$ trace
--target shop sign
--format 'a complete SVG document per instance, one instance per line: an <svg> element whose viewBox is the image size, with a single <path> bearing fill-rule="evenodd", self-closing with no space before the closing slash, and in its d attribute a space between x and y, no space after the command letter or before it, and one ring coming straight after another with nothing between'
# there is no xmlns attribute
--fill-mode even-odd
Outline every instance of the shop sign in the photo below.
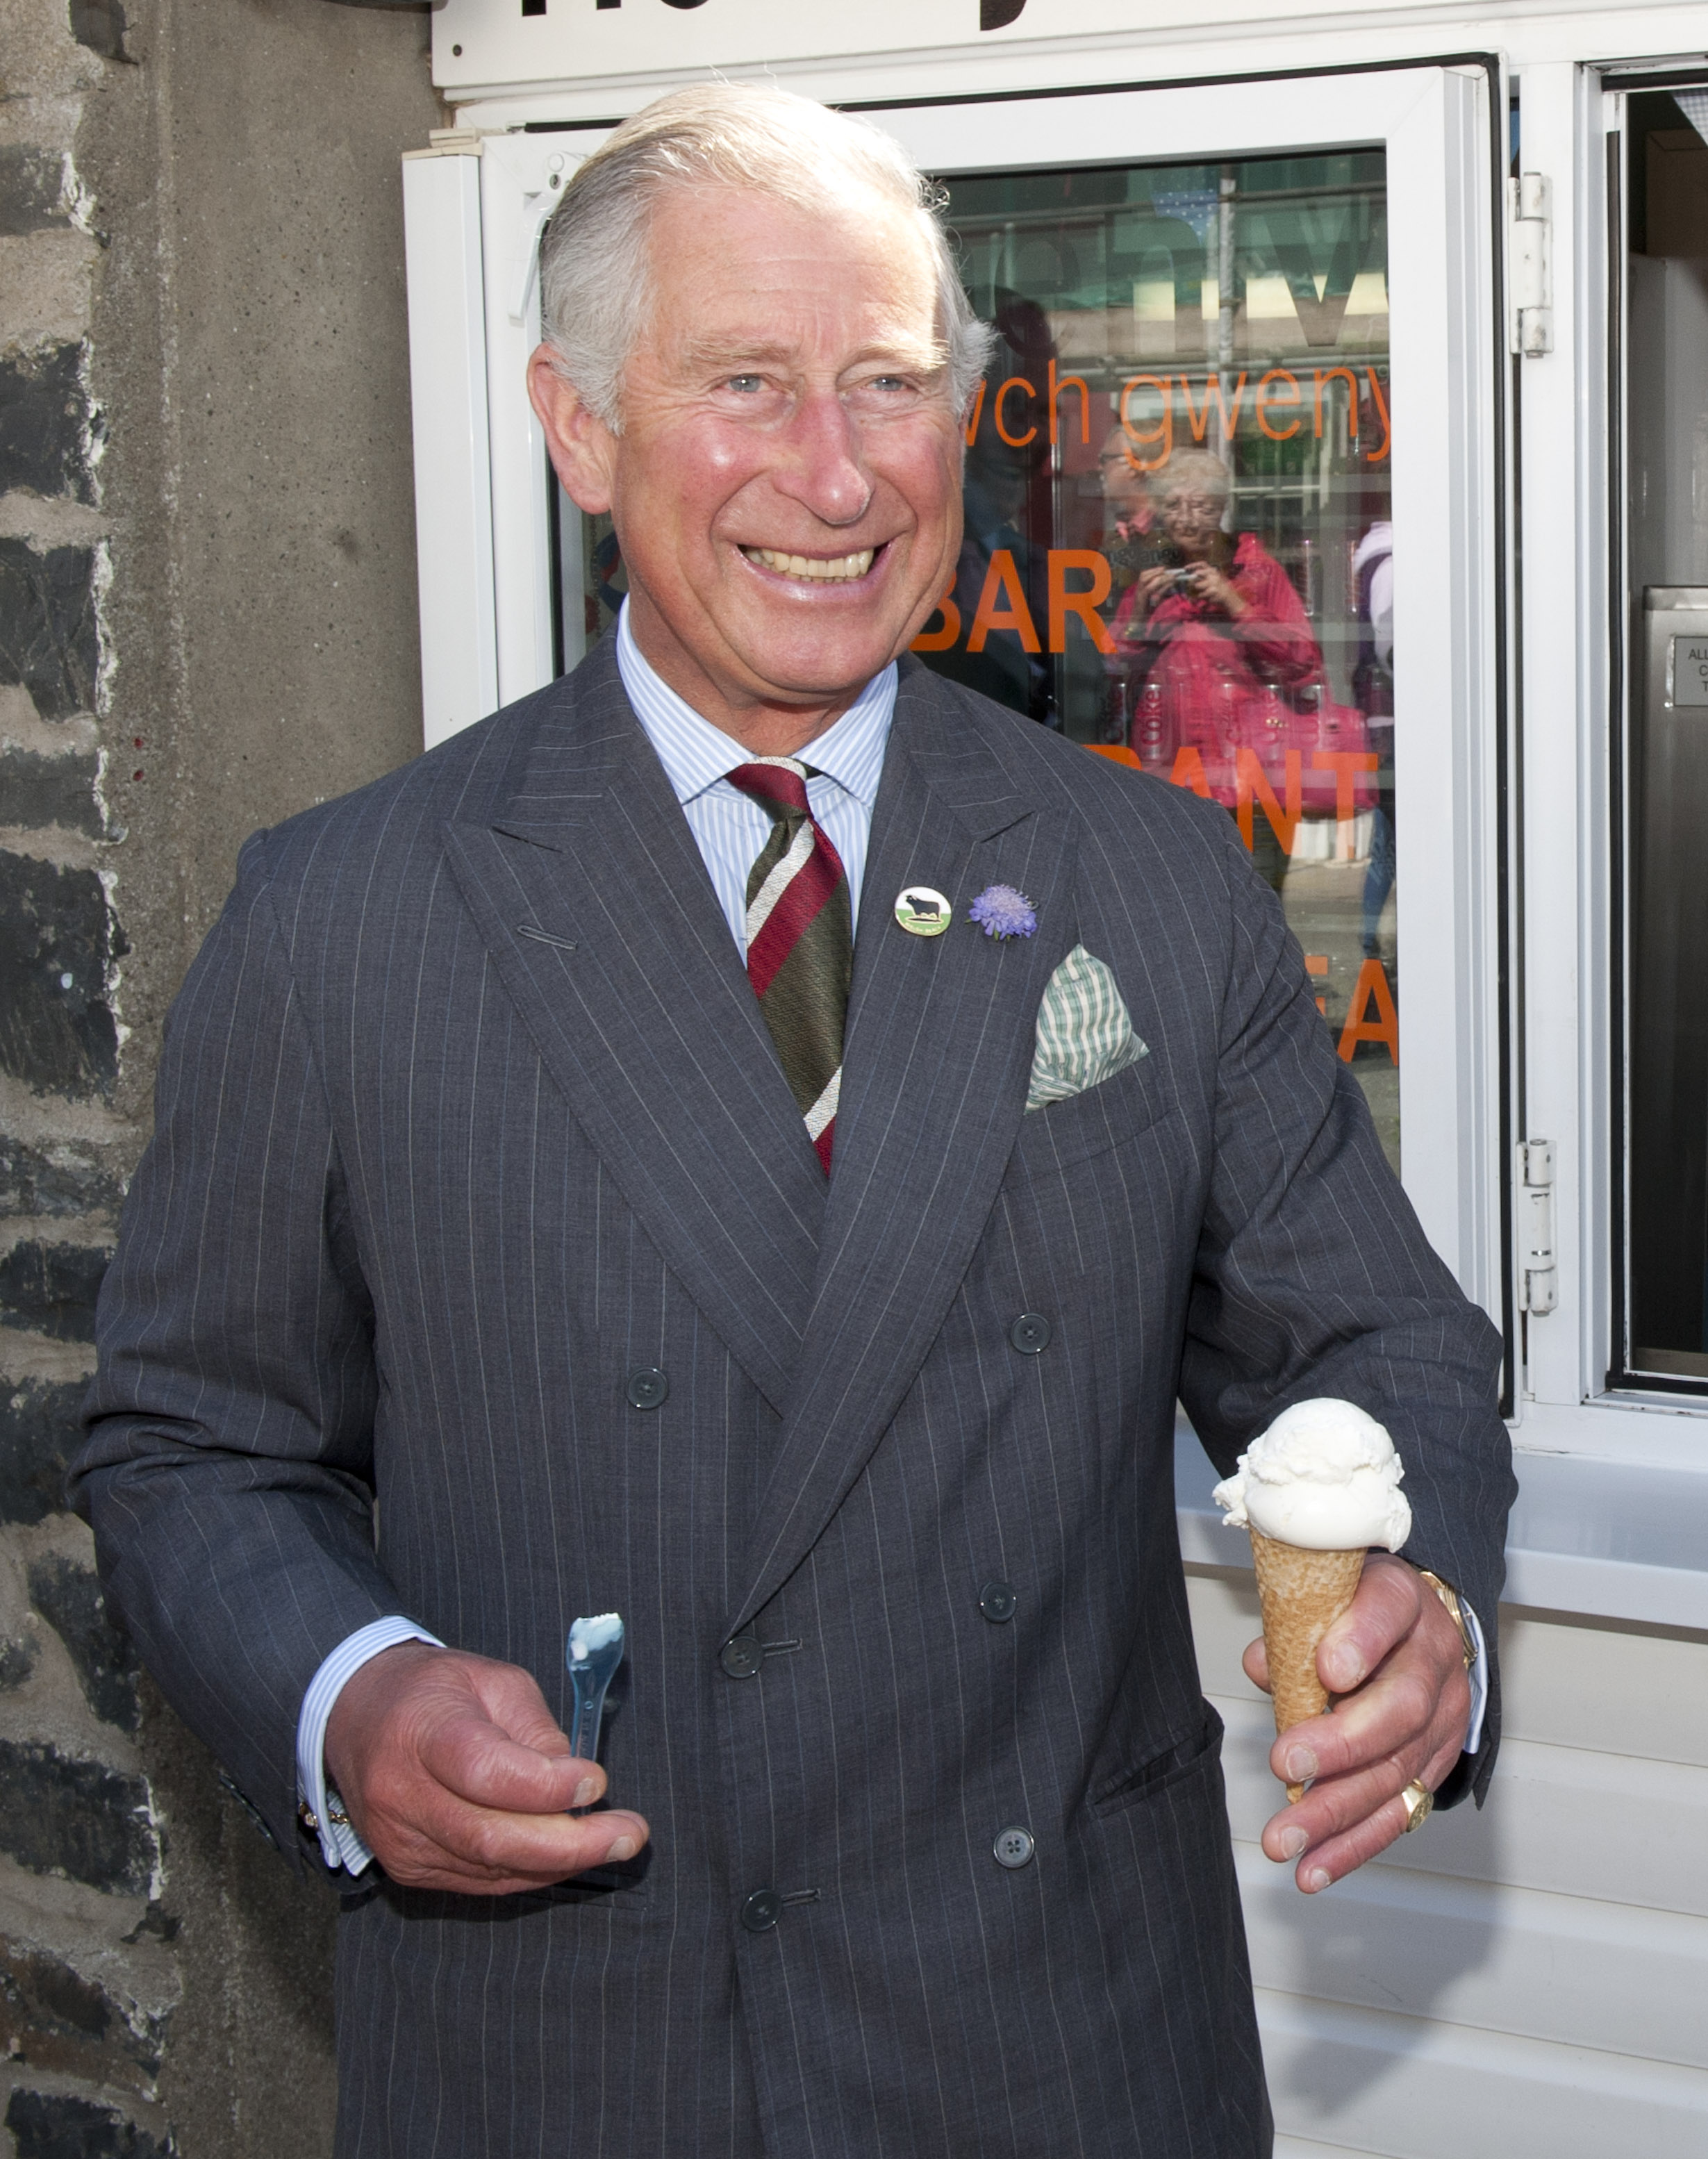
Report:
<svg viewBox="0 0 1708 2159"><path fill-rule="evenodd" d="M1195 28L1202 22L1202 0L861 0L858 7L832 7L824 0L445 0L433 10L433 79L448 92L621 76L688 74L710 67L806 61L857 61L868 55L976 46L1011 39ZM1220 20L1264 22L1273 15L1266 0L1224 0ZM1360 0L1329 0L1324 13L1348 12Z"/></svg>

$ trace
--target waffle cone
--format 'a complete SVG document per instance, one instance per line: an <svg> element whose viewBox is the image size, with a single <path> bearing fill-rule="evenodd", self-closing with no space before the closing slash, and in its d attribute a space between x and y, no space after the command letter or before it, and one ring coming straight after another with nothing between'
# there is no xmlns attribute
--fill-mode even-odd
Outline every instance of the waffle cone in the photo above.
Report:
<svg viewBox="0 0 1708 2159"><path fill-rule="evenodd" d="M1315 1654L1331 1623L1350 1606L1366 1559L1364 1547L1345 1551L1317 1551L1285 1544L1251 1527L1250 1534L1256 1572L1276 1732L1325 1712L1330 1699L1317 1675ZM1303 1785L1287 1784L1290 1802L1301 1797Z"/></svg>

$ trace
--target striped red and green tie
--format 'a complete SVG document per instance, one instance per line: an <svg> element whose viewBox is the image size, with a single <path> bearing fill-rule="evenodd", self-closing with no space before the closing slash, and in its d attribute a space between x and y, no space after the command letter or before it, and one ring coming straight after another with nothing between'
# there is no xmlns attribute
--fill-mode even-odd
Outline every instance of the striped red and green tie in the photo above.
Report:
<svg viewBox="0 0 1708 2159"><path fill-rule="evenodd" d="M816 773L797 759L767 758L737 767L726 775L732 784L758 802L774 821L772 834L753 866L748 883L746 931L749 976L789 1082L823 1168L829 1173L840 1088L844 1029L852 960L851 912L846 875L835 847L811 815L805 783Z"/></svg>

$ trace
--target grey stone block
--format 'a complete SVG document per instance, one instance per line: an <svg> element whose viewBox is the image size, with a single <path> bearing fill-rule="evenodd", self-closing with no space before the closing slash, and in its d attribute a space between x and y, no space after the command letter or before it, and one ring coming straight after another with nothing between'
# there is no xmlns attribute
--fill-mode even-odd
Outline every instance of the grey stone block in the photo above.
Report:
<svg viewBox="0 0 1708 2159"><path fill-rule="evenodd" d="M13 2091L4 2120L15 2139L17 2159L177 2159L178 2149L169 2133L163 2143L112 2109L69 2094L44 2093L21 2088Z"/></svg>
<svg viewBox="0 0 1708 2159"><path fill-rule="evenodd" d="M0 1067L37 1090L82 1095L110 1087L117 1070L117 1032L107 992L107 966L127 949L118 935L101 881L93 871L65 868L16 854L0 852Z"/></svg>
<svg viewBox="0 0 1708 2159"><path fill-rule="evenodd" d="M150 1812L148 1788L143 1778L92 1761L67 1757L49 1744L0 1740L0 1848L26 1868L39 1874L60 1874L100 1890L134 1897L148 1895L160 1851Z"/></svg>
<svg viewBox="0 0 1708 2159"><path fill-rule="evenodd" d="M65 1480L69 1461L82 1439L80 1407L87 1388L81 1380L67 1383L27 1380L7 1393L0 1390L0 1522L29 1526L66 1509Z"/></svg>
<svg viewBox="0 0 1708 2159"><path fill-rule="evenodd" d="M91 1214L116 1214L122 1202L124 1183L96 1149L75 1141L37 1146L10 1135L0 1134L0 1216L73 1217Z"/></svg>
<svg viewBox="0 0 1708 2159"><path fill-rule="evenodd" d="M65 199L66 158L64 153L33 145L0 143L0 236L16 236L70 222L70 209Z"/></svg>
<svg viewBox="0 0 1708 2159"><path fill-rule="evenodd" d="M106 1989L48 1951L28 1942L0 1938L0 2044L33 2069L81 2077L99 2084L123 2086L152 2079L161 2066L163 2019L126 2011Z"/></svg>
<svg viewBox="0 0 1708 2159"><path fill-rule="evenodd" d="M31 1562L27 1575L31 1604L59 1634L75 1668L85 1698L96 1716L127 1732L134 1732L141 1722L137 1680L140 1664L129 1637L108 1617L97 1575L58 1554L47 1554Z"/></svg>
<svg viewBox="0 0 1708 2159"><path fill-rule="evenodd" d="M58 827L95 840L106 837L106 827L95 790L99 769L96 756L44 757L10 744L0 748L0 819L6 826L34 828Z"/></svg>
<svg viewBox="0 0 1708 2159"><path fill-rule="evenodd" d="M81 346L74 343L52 346L0 362L0 492L25 489L46 498L68 494L85 504L94 500L85 436L89 421L89 401L80 375Z"/></svg>
<svg viewBox="0 0 1708 2159"><path fill-rule="evenodd" d="M15 1245L0 1258L0 1326L22 1328L59 1341L94 1342L96 1301L111 1253L110 1248L25 1240Z"/></svg>
<svg viewBox="0 0 1708 2159"><path fill-rule="evenodd" d="M91 548L68 545L39 553L21 540L0 540L0 681L20 684L28 691L42 719L58 721L94 708L98 657L98 639L93 588L94 556Z"/></svg>

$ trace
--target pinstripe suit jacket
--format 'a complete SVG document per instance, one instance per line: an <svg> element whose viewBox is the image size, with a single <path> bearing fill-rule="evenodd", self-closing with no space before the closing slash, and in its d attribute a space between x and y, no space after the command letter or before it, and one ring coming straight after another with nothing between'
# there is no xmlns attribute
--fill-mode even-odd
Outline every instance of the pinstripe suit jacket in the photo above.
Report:
<svg viewBox="0 0 1708 2159"><path fill-rule="evenodd" d="M290 1849L297 1708L319 1660L355 1626L401 1608L456 1644L526 1666L565 1713L564 1635L576 1613L620 1609L631 1644L606 1732L613 1793L649 1815L655 1842L631 1865L537 1896L477 1902L379 1887L342 1918L339 1974L343 2159L856 2155L1255 2156L1270 2136L1216 1751L1190 1643L1170 1483L1177 1392L1220 1464L1286 1399L1333 1392L1387 1421L1407 1459L1417 1558L1494 1615L1509 1474L1493 1395L1497 1342L1425 1245L1318 1017L1292 942L1223 814L1100 761L907 663L864 880L834 1179L821 1178L692 840L603 647L574 675L364 791L258 836L170 1021L154 1139L108 1280L79 1499L96 1524L108 1590L169 1696ZM1079 941L1112 966L1150 1055L1099 1088L1023 1116L1036 1012L1052 969ZM1030 941L899 935L889 897L915 881L965 901L995 880L1028 893L1040 924ZM773 1647L757 1677L726 1677L719 1647L740 1628ZM742 1900L763 1886L789 1900L769 1933L743 1930ZM1017 1824L1037 1840L1029 1866L999 1867L992 1839ZM629 1373L669 1375L661 1408L629 1406ZM1017 1590L1012 1622L981 1615L989 1577ZM1042 1354L1010 1344L1021 1312L1050 1321Z"/></svg>

